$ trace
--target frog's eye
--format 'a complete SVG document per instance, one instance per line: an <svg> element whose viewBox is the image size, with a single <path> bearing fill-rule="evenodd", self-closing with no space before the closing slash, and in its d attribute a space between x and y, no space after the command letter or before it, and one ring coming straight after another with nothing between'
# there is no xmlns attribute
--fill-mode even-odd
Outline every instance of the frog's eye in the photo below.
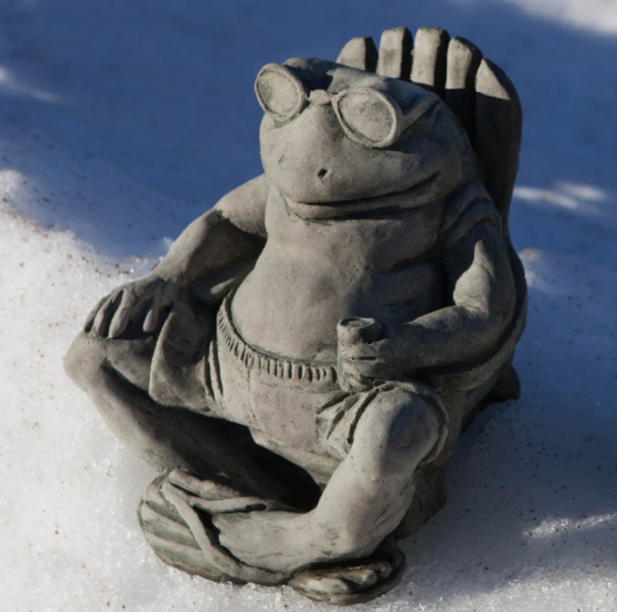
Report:
<svg viewBox="0 0 617 612"><path fill-rule="evenodd" d="M255 84L255 91L259 102L264 111L272 116L276 121L289 121L302 111L308 102L305 89L300 80L287 67L277 64L268 64L262 68L257 77Z"/></svg>
<svg viewBox="0 0 617 612"><path fill-rule="evenodd" d="M335 105L335 111L343 128L351 139L364 146L381 148L389 146L395 142L399 132L401 112L397 104L385 93L369 89L350 89L339 95Z"/></svg>

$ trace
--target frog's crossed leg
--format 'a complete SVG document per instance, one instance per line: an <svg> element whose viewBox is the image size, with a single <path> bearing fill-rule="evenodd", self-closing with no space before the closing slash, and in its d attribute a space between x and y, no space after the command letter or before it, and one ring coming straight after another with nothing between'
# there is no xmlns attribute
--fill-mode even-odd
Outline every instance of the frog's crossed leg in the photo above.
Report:
<svg viewBox="0 0 617 612"><path fill-rule="evenodd" d="M288 578L289 574L273 572L248 566L236 558L223 548L218 541L216 528L212 525L212 516L227 513L291 509L283 504L243 494L239 491L207 480L201 480L185 472L175 470L156 479L147 490L138 510L138 516L146 537L156 553L163 561L190 573L197 574L212 580L228 580L241 583L249 581L268 585L279 584Z"/></svg>
<svg viewBox="0 0 617 612"><path fill-rule="evenodd" d="M401 579L405 566L404 556L391 536L385 539L370 556L345 564L324 564L293 572L272 572L247 565L238 559L220 543L218 530L215 525L230 517L232 524L240 516L259 516L272 527L275 521L272 517L288 515L293 511L282 504L258 498L243 496L239 491L208 481L204 481L182 471L175 470L170 473L159 477L150 485L143 498L138 511L139 520L148 541L159 558L168 564L191 574L195 574L214 581L230 581L240 585L248 581L266 585L287 584L302 595L317 601L327 601L334 604L347 605L368 601L394 587Z"/></svg>

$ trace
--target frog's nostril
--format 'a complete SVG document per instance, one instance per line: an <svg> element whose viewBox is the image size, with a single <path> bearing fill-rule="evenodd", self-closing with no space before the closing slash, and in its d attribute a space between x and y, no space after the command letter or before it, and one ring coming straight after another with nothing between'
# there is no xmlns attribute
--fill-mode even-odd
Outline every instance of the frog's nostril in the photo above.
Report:
<svg viewBox="0 0 617 612"><path fill-rule="evenodd" d="M322 179L328 174L328 170L324 168L321 168L318 172L317 174L318 178Z"/></svg>

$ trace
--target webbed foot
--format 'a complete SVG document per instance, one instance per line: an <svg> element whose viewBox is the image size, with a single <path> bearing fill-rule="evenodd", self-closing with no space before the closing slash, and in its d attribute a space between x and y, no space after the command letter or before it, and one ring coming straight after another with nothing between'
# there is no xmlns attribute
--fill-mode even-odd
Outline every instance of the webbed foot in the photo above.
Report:
<svg viewBox="0 0 617 612"><path fill-rule="evenodd" d="M216 582L229 581L239 584L253 582L264 585L287 584L300 594L315 601L323 601L338 605L349 605L369 601L390 590L400 581L405 565L404 555L390 536L368 557L345 562L313 564L296 571L287 568L296 568L305 563L291 547L280 545L287 538L310 537L310 529L302 530L304 514L296 513L278 503L244 495L240 492L213 482L201 480L178 470L155 478L145 493L138 511L140 524L156 555L164 562L178 569Z"/></svg>
<svg viewBox="0 0 617 612"><path fill-rule="evenodd" d="M295 571L310 564L323 555L311 531L307 515L284 511L254 511L240 513L218 514L213 517L213 523L219 531L219 539L222 545L236 557L248 565L276 572L284 572L290 575Z"/></svg>
<svg viewBox="0 0 617 612"><path fill-rule="evenodd" d="M168 480L167 474L158 477L148 487L138 507L138 520L148 542L157 556L164 562L187 573L198 575L210 580L218 582L229 580L240 584L245 581L236 580L208 561L202 551L189 526L173 504L169 503L161 494L161 488Z"/></svg>
<svg viewBox="0 0 617 612"><path fill-rule="evenodd" d="M244 495L240 492L213 482L200 480L184 472L177 470L154 479L148 488L138 510L139 521L148 541L159 558L173 567L215 581L230 581L238 583L252 582L268 585L280 584L289 578L289 574L278 573L246 565L221 545L216 527L212 524L212 516L236 512L246 513L252 510L277 510L285 507L270 501Z"/></svg>

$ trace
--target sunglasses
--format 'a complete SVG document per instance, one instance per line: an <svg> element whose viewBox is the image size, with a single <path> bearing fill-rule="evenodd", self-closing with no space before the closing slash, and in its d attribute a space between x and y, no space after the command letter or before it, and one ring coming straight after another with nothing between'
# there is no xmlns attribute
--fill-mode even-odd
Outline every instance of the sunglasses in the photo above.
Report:
<svg viewBox="0 0 617 612"><path fill-rule="evenodd" d="M438 97L423 92L418 95L419 100L409 112L403 112L398 103L386 92L366 87L349 88L334 94L323 90L314 90L309 92L303 82L286 66L272 63L263 67L257 75L255 89L258 101L265 113L278 123L286 123L298 116L309 104L325 105L331 104L340 124L346 135L352 141L365 147L376 148L384 148L393 145L405 130L437 103Z"/></svg>

